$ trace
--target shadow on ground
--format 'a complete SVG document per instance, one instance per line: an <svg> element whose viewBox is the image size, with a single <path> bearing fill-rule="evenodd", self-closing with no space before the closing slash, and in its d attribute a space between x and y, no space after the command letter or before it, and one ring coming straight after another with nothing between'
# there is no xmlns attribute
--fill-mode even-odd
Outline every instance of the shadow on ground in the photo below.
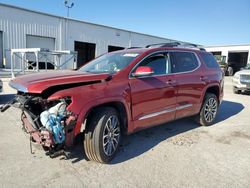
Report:
<svg viewBox="0 0 250 188"><path fill-rule="evenodd" d="M0 106L6 103L11 100L15 97L15 94L1 94L0 97Z"/></svg>
<svg viewBox="0 0 250 188"><path fill-rule="evenodd" d="M157 145L163 141L182 133L190 131L199 127L199 125L195 122L193 118L187 118L178 120L155 127L150 128L125 137L123 139L122 144L115 158L111 162L110 164L115 164L124 162L140 155L152 149ZM239 103L228 101L223 101L220 107L216 122L217 123L224 121L231 117L236 115L244 109L243 105ZM83 149L82 140L77 143L71 156L72 158L72 164L86 158L83 153Z"/></svg>
<svg viewBox="0 0 250 188"><path fill-rule="evenodd" d="M217 117L216 122L220 122L225 120L235 115L236 115L244 109L244 108L243 104L235 102L228 101L224 100L221 104L219 110L218 116Z"/></svg>
<svg viewBox="0 0 250 188"><path fill-rule="evenodd" d="M242 95L250 95L250 91L245 91L240 94Z"/></svg>

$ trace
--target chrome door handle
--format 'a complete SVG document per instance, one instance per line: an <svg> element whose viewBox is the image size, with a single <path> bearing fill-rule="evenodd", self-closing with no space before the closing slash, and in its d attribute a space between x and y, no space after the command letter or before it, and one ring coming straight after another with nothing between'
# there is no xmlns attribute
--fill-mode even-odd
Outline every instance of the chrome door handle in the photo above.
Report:
<svg viewBox="0 0 250 188"><path fill-rule="evenodd" d="M201 76L200 79L202 81L208 81L208 77L206 76Z"/></svg>
<svg viewBox="0 0 250 188"><path fill-rule="evenodd" d="M165 82L167 83L166 84L170 85L174 85L178 82L175 80L169 80Z"/></svg>

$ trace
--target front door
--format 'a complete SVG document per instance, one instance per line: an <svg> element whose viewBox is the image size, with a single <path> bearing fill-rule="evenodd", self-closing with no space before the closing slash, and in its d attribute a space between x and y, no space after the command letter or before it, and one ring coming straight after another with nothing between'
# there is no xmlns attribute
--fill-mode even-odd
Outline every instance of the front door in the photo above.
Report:
<svg viewBox="0 0 250 188"><path fill-rule="evenodd" d="M129 76L131 77L129 81L131 89L132 103L132 115L134 122L134 129L138 129L145 128L149 126L156 125L168 121L173 120L175 116L176 94L175 83L173 75L167 75L170 71L170 59L168 53L156 53L151 55L141 62L138 66L148 66L152 68L154 72L151 76L143 77L137 77Z"/></svg>

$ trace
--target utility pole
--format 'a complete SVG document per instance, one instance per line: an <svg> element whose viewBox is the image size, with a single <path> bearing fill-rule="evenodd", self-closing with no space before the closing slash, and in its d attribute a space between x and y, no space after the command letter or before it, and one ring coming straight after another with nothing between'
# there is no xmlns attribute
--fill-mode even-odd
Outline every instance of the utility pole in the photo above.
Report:
<svg viewBox="0 0 250 188"><path fill-rule="evenodd" d="M64 38L65 36L64 41L65 39L64 45L65 47L63 48L67 49L67 41L68 29L68 25L69 11L74 5L74 3L73 2L69 4L70 3L66 0L64 2L64 4L67 9L67 17L65 19L65 24L64 25L65 27Z"/></svg>
<svg viewBox="0 0 250 188"><path fill-rule="evenodd" d="M69 5L67 0L65 0L64 3L64 4L67 9L67 17L69 17L69 9L73 7L74 5L73 1L70 5Z"/></svg>

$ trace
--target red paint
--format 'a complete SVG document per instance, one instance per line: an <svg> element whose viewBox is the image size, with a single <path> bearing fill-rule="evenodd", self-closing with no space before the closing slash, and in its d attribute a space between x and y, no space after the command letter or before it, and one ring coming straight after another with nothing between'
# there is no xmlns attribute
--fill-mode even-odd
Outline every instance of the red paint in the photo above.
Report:
<svg viewBox="0 0 250 188"><path fill-rule="evenodd" d="M74 136L80 133L81 126L89 112L93 108L101 105L113 102L119 102L124 105L126 111L127 121L127 134L132 132L165 122L199 113L204 96L207 89L213 86L218 87L219 93L218 98L221 103L223 95L223 76L220 69L210 69L205 66L199 54L204 52L197 50L174 48L153 48L151 49L140 49L126 50L129 52L140 52L141 54L125 68L112 76L112 78L107 80L109 74L93 74L83 73L79 71L59 71L51 73L42 73L24 76L16 78L13 82L20 84L26 87L29 93L41 93L46 89L52 86L95 81L102 81L94 84L79 86L59 91L51 95L48 99L55 99L70 96L72 101L68 108L77 118L77 122L74 131ZM177 51L189 51L195 53L200 60L201 66L196 70L190 73L173 74L158 76L151 76L143 78L129 78L130 73L139 61L149 54L159 51L166 51L164 50ZM164 113L157 116L143 119L147 115L163 111L170 109L169 113ZM152 72L151 67L142 67L136 71L147 72ZM170 111L186 104L192 104L190 108Z"/></svg>
<svg viewBox="0 0 250 188"><path fill-rule="evenodd" d="M101 74L95 75L97 74L91 74L74 71L67 70L67 71L64 70L62 71L45 72L41 73L31 74L19 77L16 78L14 82L16 82L27 88L28 92L31 93L40 93L44 91L46 89L52 86L60 85L65 84L69 84L85 82L101 80L105 79L110 75L108 74Z"/></svg>

